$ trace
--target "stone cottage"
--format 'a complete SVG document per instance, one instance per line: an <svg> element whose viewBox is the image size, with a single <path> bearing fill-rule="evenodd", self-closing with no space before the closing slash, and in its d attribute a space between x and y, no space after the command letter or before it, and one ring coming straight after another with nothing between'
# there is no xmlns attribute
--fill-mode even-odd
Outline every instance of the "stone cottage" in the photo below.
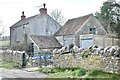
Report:
<svg viewBox="0 0 120 80"><path fill-rule="evenodd" d="M35 42L33 38L31 38L31 35L37 35L48 36L52 36L60 29L61 25L58 23L51 17L47 14L47 10L46 6L45 8L46 4L43 4L43 8L40 8L39 12L41 13L27 18L26 17L24 14L24 12L22 12L21 20L20 20L10 27L10 46L16 48L17 48L16 46L22 45L26 45L30 43L31 42ZM50 37L53 38L57 43L58 44L60 43L54 39L56 38ZM60 46L58 45L57 45L55 46ZM45 43L44 45L46 45Z"/></svg>
<svg viewBox="0 0 120 80"><path fill-rule="evenodd" d="M94 37L96 36L100 37L106 35L107 33L104 29L100 22L99 22L93 14L89 14L87 15L71 19L70 19L63 25L64 26L60 28L55 34L56 37L63 46L65 46L70 44L74 44L80 47L85 48L89 47L95 44ZM97 45L97 42L96 43Z"/></svg>

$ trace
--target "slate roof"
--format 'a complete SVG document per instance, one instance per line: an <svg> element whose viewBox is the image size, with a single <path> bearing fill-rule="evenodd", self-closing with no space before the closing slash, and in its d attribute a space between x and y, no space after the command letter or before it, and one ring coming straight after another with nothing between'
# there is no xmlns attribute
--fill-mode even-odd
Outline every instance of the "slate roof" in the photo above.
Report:
<svg viewBox="0 0 120 80"><path fill-rule="evenodd" d="M20 27L23 25L29 24L31 20L33 20L39 17L41 20L47 20L45 21L49 23L46 24L51 24L50 21L51 19L55 22L57 23L52 17L47 14L38 14L24 19L22 20L20 20L14 24L9 28L13 28ZM59 23L58 25L61 27L61 25ZM45 23L40 23L43 24Z"/></svg>
<svg viewBox="0 0 120 80"><path fill-rule="evenodd" d="M21 26L29 23L30 20L39 15L40 14L36 15L35 15L28 18L26 18L22 20L20 20L11 26L10 28L13 28Z"/></svg>
<svg viewBox="0 0 120 80"><path fill-rule="evenodd" d="M90 14L76 18L70 19L55 33L55 36L70 35L73 35L83 24L90 16L93 16L93 14Z"/></svg>
<svg viewBox="0 0 120 80"><path fill-rule="evenodd" d="M58 41L54 36L48 36L36 35L32 35L29 37L31 37L33 41L37 44L39 48L45 49L54 48L60 48L61 46L61 45Z"/></svg>

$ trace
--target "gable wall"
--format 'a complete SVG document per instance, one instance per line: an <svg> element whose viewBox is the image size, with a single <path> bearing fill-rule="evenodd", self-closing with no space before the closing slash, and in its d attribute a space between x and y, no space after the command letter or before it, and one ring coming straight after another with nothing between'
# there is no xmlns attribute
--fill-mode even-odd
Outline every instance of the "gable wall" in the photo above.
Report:
<svg viewBox="0 0 120 80"><path fill-rule="evenodd" d="M20 44L24 44L24 34L26 33L28 35L48 35L46 36L51 35L53 35L57 30L58 32L58 30L61 26L56 22L52 19L51 18L49 15L36 15L38 16L34 17L35 18L31 20L27 22L29 22L29 24L20 26L15 28L10 28L10 42L11 46L16 46L17 45L17 41L21 42L20 43ZM22 27L26 26L25 27L25 28Z"/></svg>
<svg viewBox="0 0 120 80"><path fill-rule="evenodd" d="M93 16L92 16L87 20L89 21L85 22L86 23L82 26L81 27L79 31L78 30L78 34L82 35L86 34L90 34L89 28L90 29L91 28L96 28L96 35L105 35L106 33L102 27L101 29L102 26L97 19Z"/></svg>
<svg viewBox="0 0 120 80"><path fill-rule="evenodd" d="M30 34L35 35L51 35L55 34L56 30L57 32L58 30L61 26L57 24L59 23L57 23L52 19L50 19L52 18L48 16L50 15L41 15L43 14L39 15L32 20L31 21L29 25L29 34L32 35Z"/></svg>
<svg viewBox="0 0 120 80"><path fill-rule="evenodd" d="M60 42L62 46L66 46L71 44L75 44L75 36L73 35L70 35L66 36L57 36L56 39Z"/></svg>
<svg viewBox="0 0 120 80"><path fill-rule="evenodd" d="M11 28L10 31L10 42L11 46L16 46L18 44L23 44L24 42L24 35L25 29L24 31L23 26L19 26L21 27ZM16 42L19 41L18 43Z"/></svg>

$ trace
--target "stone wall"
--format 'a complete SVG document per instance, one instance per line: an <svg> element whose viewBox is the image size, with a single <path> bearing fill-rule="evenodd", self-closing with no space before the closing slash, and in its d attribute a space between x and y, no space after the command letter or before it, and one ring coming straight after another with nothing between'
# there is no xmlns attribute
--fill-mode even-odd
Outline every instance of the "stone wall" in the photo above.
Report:
<svg viewBox="0 0 120 80"><path fill-rule="evenodd" d="M17 53L7 52L2 52L1 54L0 52L0 57L2 61L13 61L19 63L23 62L22 61L22 53L19 53L15 52Z"/></svg>
<svg viewBox="0 0 120 80"><path fill-rule="evenodd" d="M100 55L95 54L93 55L88 55L88 57L82 57L80 53L73 54L73 53L64 54L60 54L56 53L58 54L54 54L53 59L53 65L59 67L81 67L89 70L92 69L103 70L103 71L116 73L120 75L120 58L114 57L111 56L107 57Z"/></svg>

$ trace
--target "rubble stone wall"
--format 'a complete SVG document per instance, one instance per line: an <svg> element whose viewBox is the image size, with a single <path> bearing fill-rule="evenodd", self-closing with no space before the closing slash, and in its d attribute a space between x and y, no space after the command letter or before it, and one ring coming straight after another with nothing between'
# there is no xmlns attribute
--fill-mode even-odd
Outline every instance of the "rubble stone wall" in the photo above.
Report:
<svg viewBox="0 0 120 80"><path fill-rule="evenodd" d="M22 59L22 54L18 53L12 53L4 52L0 54L2 62L3 61L12 61L16 62L21 63Z"/></svg>
<svg viewBox="0 0 120 80"><path fill-rule="evenodd" d="M82 57L80 53L76 54L71 53L65 54L61 54L63 55L56 53L58 54L54 54L53 59L53 65L57 67L81 67L89 70L92 69L102 70L103 71L116 73L120 75L120 58L111 56L107 57L100 55L95 54L93 55L88 55L88 57Z"/></svg>

